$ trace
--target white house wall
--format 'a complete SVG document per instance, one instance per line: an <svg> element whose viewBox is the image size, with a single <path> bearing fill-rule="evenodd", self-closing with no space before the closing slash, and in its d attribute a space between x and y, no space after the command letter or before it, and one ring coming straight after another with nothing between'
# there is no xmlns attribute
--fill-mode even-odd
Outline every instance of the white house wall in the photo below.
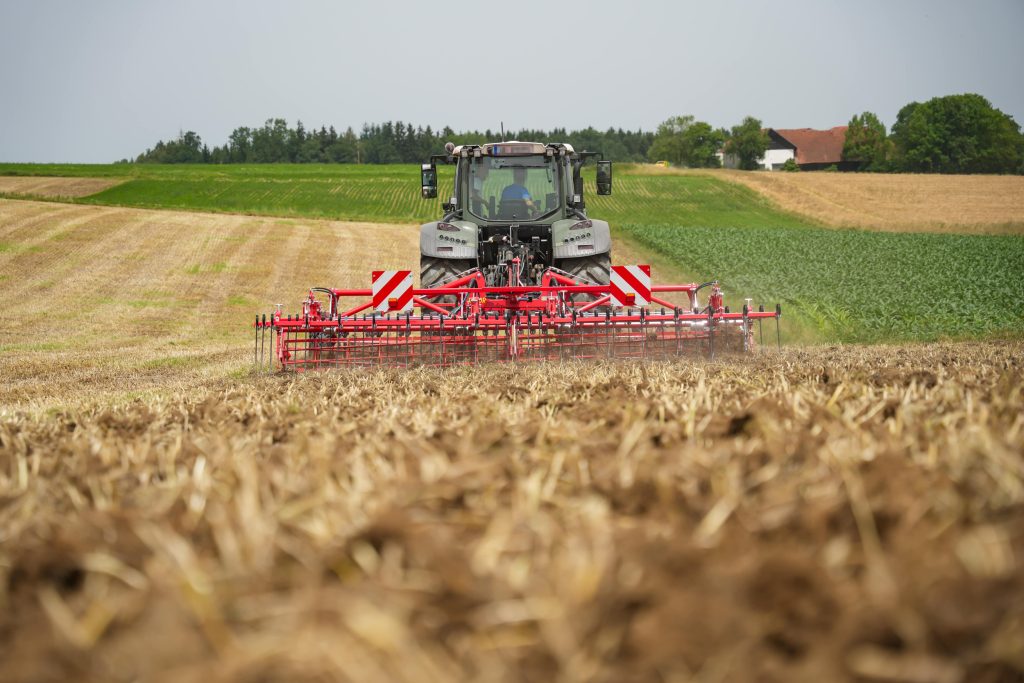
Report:
<svg viewBox="0 0 1024 683"><path fill-rule="evenodd" d="M790 149L767 149L764 159L759 160L759 164L767 170L775 170L781 167L788 159L795 159L795 155L794 150Z"/></svg>
<svg viewBox="0 0 1024 683"><path fill-rule="evenodd" d="M768 170L778 170L788 159L795 159L795 151L791 149L768 149L764 157L758 160L759 167ZM725 154L720 156L722 164L725 168L739 168L739 161L737 156L732 154Z"/></svg>

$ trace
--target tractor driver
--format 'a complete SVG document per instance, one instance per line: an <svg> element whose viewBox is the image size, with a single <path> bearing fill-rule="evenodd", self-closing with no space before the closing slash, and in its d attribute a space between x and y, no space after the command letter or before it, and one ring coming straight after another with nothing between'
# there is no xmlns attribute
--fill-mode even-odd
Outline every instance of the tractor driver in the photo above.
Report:
<svg viewBox="0 0 1024 683"><path fill-rule="evenodd" d="M536 207L529 192L525 186L526 176L527 175L526 168L516 166L513 170L513 183L504 189L501 196L501 201L504 202L508 200L517 201L522 201L527 209L532 212Z"/></svg>

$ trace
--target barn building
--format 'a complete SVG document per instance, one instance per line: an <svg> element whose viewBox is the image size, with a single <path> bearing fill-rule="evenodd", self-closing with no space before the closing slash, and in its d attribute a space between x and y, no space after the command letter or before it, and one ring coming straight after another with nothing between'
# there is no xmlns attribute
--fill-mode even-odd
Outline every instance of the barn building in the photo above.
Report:
<svg viewBox="0 0 1024 683"><path fill-rule="evenodd" d="M790 159L794 159L801 170L822 170L834 165L840 170L857 170L858 161L843 161L842 154L847 126L838 126L827 130L819 130L807 128L795 129L778 129L770 128L765 131L769 138L769 146L763 158L759 160L760 167L766 170L779 170ZM737 160L731 155L724 155L723 165L729 168L737 167Z"/></svg>

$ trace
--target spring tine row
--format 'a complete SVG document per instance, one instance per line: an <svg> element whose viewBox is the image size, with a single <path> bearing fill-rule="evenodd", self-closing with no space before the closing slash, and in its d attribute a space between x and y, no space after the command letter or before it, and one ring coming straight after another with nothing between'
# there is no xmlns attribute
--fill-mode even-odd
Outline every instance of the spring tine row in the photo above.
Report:
<svg viewBox="0 0 1024 683"><path fill-rule="evenodd" d="M540 315L488 316L465 320L447 320L437 316L407 316L399 318L317 321L288 319L280 325L258 321L254 358L259 372L272 369L276 362L281 368L302 371L334 367L394 367L470 365L483 362L523 362L582 359L668 358L694 354L712 358L724 351L750 351L753 340L750 312L726 322L709 311L696 321L693 315L682 321L678 313L657 316L629 311L617 318L604 314L554 319ZM281 342L275 356L274 336Z"/></svg>

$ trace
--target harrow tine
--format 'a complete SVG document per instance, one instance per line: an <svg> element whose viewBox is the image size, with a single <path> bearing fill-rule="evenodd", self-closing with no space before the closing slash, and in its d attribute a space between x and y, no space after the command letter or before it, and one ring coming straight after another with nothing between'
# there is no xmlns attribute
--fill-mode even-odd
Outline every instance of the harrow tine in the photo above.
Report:
<svg viewBox="0 0 1024 683"><path fill-rule="evenodd" d="M763 341L763 333L762 320L758 317L759 337L759 346L763 347L764 342ZM764 312L764 305L760 303L759 308L759 312Z"/></svg>
<svg viewBox="0 0 1024 683"><path fill-rule="evenodd" d="M751 333L751 308L749 303L743 303L743 351L751 351L751 341L750 337Z"/></svg>
<svg viewBox="0 0 1024 683"><path fill-rule="evenodd" d="M268 373L272 368L272 353L270 356L265 355L266 347L266 341L268 334L268 328L266 322L266 315L264 314L262 322L261 354L261 367L265 366Z"/></svg>
<svg viewBox="0 0 1024 683"><path fill-rule="evenodd" d="M777 333L777 348L781 351L781 334L779 320L781 316L781 304L776 304L776 317L775 317Z"/></svg>
<svg viewBox="0 0 1024 683"><path fill-rule="evenodd" d="M714 312L710 305L708 307L708 323L709 353L709 357L712 361L715 355L714 338Z"/></svg>

